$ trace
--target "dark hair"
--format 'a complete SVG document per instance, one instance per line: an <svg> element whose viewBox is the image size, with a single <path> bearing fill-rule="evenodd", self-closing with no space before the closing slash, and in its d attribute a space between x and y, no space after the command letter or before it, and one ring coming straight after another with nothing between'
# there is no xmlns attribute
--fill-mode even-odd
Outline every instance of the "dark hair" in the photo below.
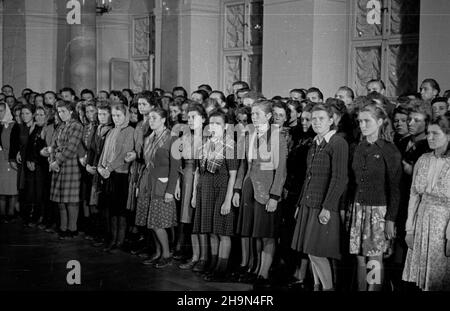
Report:
<svg viewBox="0 0 450 311"><path fill-rule="evenodd" d="M205 119L205 124L207 123L208 119L208 117L205 108L200 104L199 103L190 101L187 109L187 113L196 111L201 117Z"/></svg>
<svg viewBox="0 0 450 311"><path fill-rule="evenodd" d="M181 86L177 86L172 89L172 93L175 93L177 91L182 91L184 95L183 94L184 98L187 98L187 92L185 88Z"/></svg>
<svg viewBox="0 0 450 311"><path fill-rule="evenodd" d="M304 100L300 103L306 103L305 108L304 106L302 112L307 112L312 113L313 107L314 109L315 104L308 100Z"/></svg>
<svg viewBox="0 0 450 311"><path fill-rule="evenodd" d="M289 99L286 104L289 106L293 106L296 111L298 112L296 113L301 113L302 111L302 107L301 102L297 100L293 100Z"/></svg>
<svg viewBox="0 0 450 311"><path fill-rule="evenodd" d="M354 92L350 87L346 86L342 86L338 88L338 92L339 91L341 90L346 91L347 94L353 101L355 97Z"/></svg>
<svg viewBox="0 0 450 311"><path fill-rule="evenodd" d="M127 88L125 88L121 91L123 92L121 93L128 92L132 99L134 97L134 93L131 89Z"/></svg>
<svg viewBox="0 0 450 311"><path fill-rule="evenodd" d="M158 97L162 96L162 95L164 92L164 90L160 88L154 88L153 90L153 94L154 92Z"/></svg>
<svg viewBox="0 0 450 311"><path fill-rule="evenodd" d="M409 113L417 113L421 114L425 116L425 121L426 125L428 125L431 119L432 113L431 109L431 105L427 102L417 99L419 100L411 100L409 104Z"/></svg>
<svg viewBox="0 0 450 311"><path fill-rule="evenodd" d="M210 97L213 93L215 94L219 94L219 96L223 102L226 102L226 98L223 92L218 90L215 90L211 92L210 95Z"/></svg>
<svg viewBox="0 0 450 311"><path fill-rule="evenodd" d="M212 89L210 85L206 84L200 84L202 85L198 86L198 90L204 89L205 90L209 93L213 92L212 91Z"/></svg>
<svg viewBox="0 0 450 311"><path fill-rule="evenodd" d="M247 106L242 106L244 107L239 107L235 112L235 117L238 118L236 117L240 114L245 114L247 117L247 121L248 123L252 123L251 116L251 108ZM236 123L238 123L237 119L236 119Z"/></svg>
<svg viewBox="0 0 450 311"><path fill-rule="evenodd" d="M197 90L193 92L192 93L192 94L196 94L196 93L201 95L202 96L202 100L205 101L209 96L208 92L204 91L206 90L200 89L202 90Z"/></svg>
<svg viewBox="0 0 450 311"><path fill-rule="evenodd" d="M347 113L347 109L344 102L341 100L337 98L328 98L325 103L325 104L330 106L333 111L333 112L342 117L343 115Z"/></svg>
<svg viewBox="0 0 450 311"><path fill-rule="evenodd" d="M64 92L70 92L71 95L75 97L76 95L75 91L71 88L69 87L65 87L61 89L59 93L62 94Z"/></svg>
<svg viewBox="0 0 450 311"><path fill-rule="evenodd" d="M306 95L310 93L317 93L319 97L320 100L323 100L323 93L319 90L321 89L314 87L312 87L308 89Z"/></svg>
<svg viewBox="0 0 450 311"><path fill-rule="evenodd" d="M438 97L441 91L440 87L438 83L435 79L428 78L424 80L423 80L421 84L421 85L427 83L429 83L432 88L436 90L437 90L437 95Z"/></svg>
<svg viewBox="0 0 450 311"><path fill-rule="evenodd" d="M272 106L272 110L274 110L274 108L280 108L284 110L286 115L286 120L283 126L285 126L289 123L290 119L290 114L291 114L290 110L286 104L281 101L276 101L278 102L274 102Z"/></svg>
<svg viewBox="0 0 450 311"><path fill-rule="evenodd" d="M448 107L447 99L448 100L446 97L438 97L434 98L431 102L431 106L433 106L434 103L440 102L444 102L447 106Z"/></svg>
<svg viewBox="0 0 450 311"><path fill-rule="evenodd" d="M403 114L408 116L410 112L410 110L407 106L403 105L399 105L399 106L395 108L393 112L393 116L395 116L397 114Z"/></svg>
<svg viewBox="0 0 450 311"><path fill-rule="evenodd" d="M379 79L372 79L368 81L366 85L367 86L371 83L376 83L380 84L381 88L382 89L386 89L385 82L384 84L383 80Z"/></svg>
<svg viewBox="0 0 450 311"><path fill-rule="evenodd" d="M78 118L76 111L76 104L73 102L68 101L64 100L58 100L56 103L56 109L59 108L65 108L70 112L72 113L72 118L78 119L76 118Z"/></svg>
<svg viewBox="0 0 450 311"><path fill-rule="evenodd" d="M393 142L393 136L394 134L392 126L391 121L384 107L380 104L374 101L372 101L365 105L360 109L359 113L364 112L370 112L375 119L382 119L383 123L380 129L379 134L379 138L383 139L390 142Z"/></svg>
<svg viewBox="0 0 450 311"><path fill-rule="evenodd" d="M93 91L89 89L83 89L80 94L81 98L84 94L91 94L94 99L95 97L95 95Z"/></svg>
<svg viewBox="0 0 450 311"><path fill-rule="evenodd" d="M168 128L169 126L169 118L167 110L163 109L160 107L154 107L156 108L152 109L150 113L155 112L153 113L157 113L160 117L165 119L164 125Z"/></svg>
<svg viewBox="0 0 450 311"><path fill-rule="evenodd" d="M443 95L443 97L447 98L448 100L450 97L450 90L446 90Z"/></svg>
<svg viewBox="0 0 450 311"><path fill-rule="evenodd" d="M450 113L448 112L447 112L442 116L438 116L435 120L431 121L429 125L436 125L440 127L443 132L447 135L450 135Z"/></svg>
<svg viewBox="0 0 450 311"><path fill-rule="evenodd" d="M107 102L101 102L97 105L97 109L100 110L107 110L110 114L111 112L111 105Z"/></svg>
<svg viewBox="0 0 450 311"><path fill-rule="evenodd" d="M22 110L25 109L29 110L32 114L34 114L36 110L36 106L31 104L24 104L26 105L22 105Z"/></svg>
<svg viewBox="0 0 450 311"><path fill-rule="evenodd" d="M99 91L99 93L105 93L109 99L109 95L110 95L108 91L104 90L100 90L102 91Z"/></svg>
<svg viewBox="0 0 450 311"><path fill-rule="evenodd" d="M1 88L2 90L7 87L11 88L11 90L15 90L14 89L11 85L7 84L3 85Z"/></svg>
<svg viewBox="0 0 450 311"><path fill-rule="evenodd" d="M53 91L49 91L51 90L47 91L44 93L44 96L48 94L52 94L55 98L56 99L57 98L57 94Z"/></svg>
<svg viewBox="0 0 450 311"><path fill-rule="evenodd" d="M220 109L216 109L211 112L208 118L209 118L209 120L213 117L218 117L222 118L225 124L229 123L228 122L228 116L223 110L219 108Z"/></svg>
<svg viewBox="0 0 450 311"><path fill-rule="evenodd" d="M300 94L301 100L306 99L306 93L301 89L298 88L290 90L289 94L290 93L294 92Z"/></svg>
<svg viewBox="0 0 450 311"><path fill-rule="evenodd" d="M207 98L204 102L204 104L205 110L210 107L213 106L215 110L220 108L220 106L217 101L216 99L212 98Z"/></svg>

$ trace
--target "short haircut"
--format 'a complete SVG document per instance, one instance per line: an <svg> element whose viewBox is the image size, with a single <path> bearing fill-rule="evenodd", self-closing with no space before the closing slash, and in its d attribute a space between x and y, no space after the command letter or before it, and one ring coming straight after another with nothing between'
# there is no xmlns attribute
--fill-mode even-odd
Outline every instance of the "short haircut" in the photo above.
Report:
<svg viewBox="0 0 450 311"><path fill-rule="evenodd" d="M381 89L385 89L384 90L386 89L385 82L384 84L383 80L379 79L371 79L371 80L367 82L366 86L367 86L371 83L379 83L381 87Z"/></svg>
<svg viewBox="0 0 450 311"><path fill-rule="evenodd" d="M75 97L76 95L75 91L73 91L75 90L69 87L65 87L61 89L59 93L62 94L64 92L70 92L71 95Z"/></svg>
<svg viewBox="0 0 450 311"><path fill-rule="evenodd" d="M314 87L312 87L308 89L306 94L313 93L317 93L319 97L320 100L323 100L323 93L319 90L321 89Z"/></svg>

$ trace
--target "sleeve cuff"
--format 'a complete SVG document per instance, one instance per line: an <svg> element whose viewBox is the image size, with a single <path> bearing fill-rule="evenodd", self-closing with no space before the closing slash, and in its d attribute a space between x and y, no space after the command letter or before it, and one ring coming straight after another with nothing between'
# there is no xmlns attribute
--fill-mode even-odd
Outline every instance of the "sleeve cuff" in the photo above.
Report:
<svg viewBox="0 0 450 311"><path fill-rule="evenodd" d="M236 194L236 193L240 195L242 194L242 190L240 189L235 188L233 191L234 194Z"/></svg>
<svg viewBox="0 0 450 311"><path fill-rule="evenodd" d="M278 195L270 194L270 198L275 200L278 201L280 200L280 196Z"/></svg>

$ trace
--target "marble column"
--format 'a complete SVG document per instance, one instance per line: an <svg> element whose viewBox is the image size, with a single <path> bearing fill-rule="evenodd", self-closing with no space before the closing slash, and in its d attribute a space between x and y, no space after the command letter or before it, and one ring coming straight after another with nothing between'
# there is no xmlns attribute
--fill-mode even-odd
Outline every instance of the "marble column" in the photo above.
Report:
<svg viewBox="0 0 450 311"><path fill-rule="evenodd" d="M96 1L85 1L81 6L81 24L70 25L70 40L68 43L69 62L67 79L69 83L68 86L72 87L78 94L82 89L87 88L93 90L95 93L97 80L96 67L97 58L96 51Z"/></svg>

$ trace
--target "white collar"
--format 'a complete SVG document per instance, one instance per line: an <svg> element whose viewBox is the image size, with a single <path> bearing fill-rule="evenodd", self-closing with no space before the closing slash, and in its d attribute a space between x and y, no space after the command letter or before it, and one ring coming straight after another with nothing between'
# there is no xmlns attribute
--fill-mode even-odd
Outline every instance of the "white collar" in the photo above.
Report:
<svg viewBox="0 0 450 311"><path fill-rule="evenodd" d="M335 130L330 130L323 138L327 144L330 140L333 135L336 134L337 131ZM317 134L315 138L314 139L317 145L321 145L319 144L323 141L319 140L319 136Z"/></svg>

